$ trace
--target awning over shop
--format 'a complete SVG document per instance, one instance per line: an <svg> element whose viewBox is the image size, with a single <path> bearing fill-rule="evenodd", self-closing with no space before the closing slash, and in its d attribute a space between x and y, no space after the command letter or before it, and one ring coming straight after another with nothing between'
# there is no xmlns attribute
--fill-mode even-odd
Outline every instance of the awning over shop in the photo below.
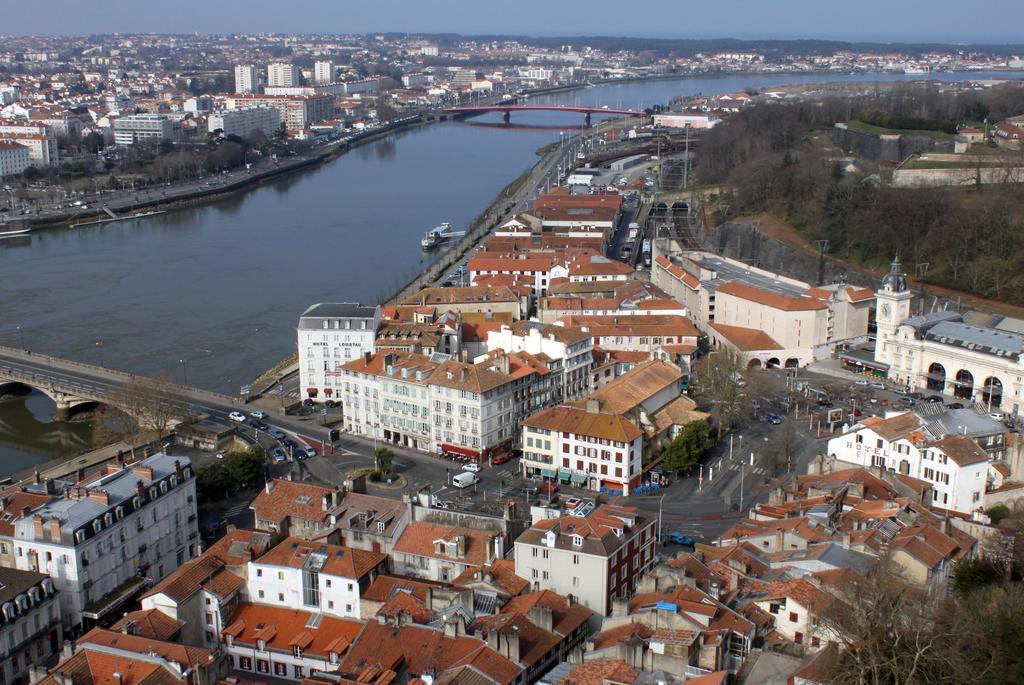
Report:
<svg viewBox="0 0 1024 685"><path fill-rule="evenodd" d="M571 481L573 484L582 485L586 483L587 477L585 474L572 474Z"/></svg>
<svg viewBox="0 0 1024 685"><path fill-rule="evenodd" d="M333 391L333 389L331 388L325 388L324 391L325 395L332 395Z"/></svg>
<svg viewBox="0 0 1024 685"><path fill-rule="evenodd" d="M548 478L552 478L552 479L557 477L557 471L554 469L542 469L541 472L542 477Z"/></svg>
<svg viewBox="0 0 1024 685"><path fill-rule="evenodd" d="M479 453L478 451L458 446L447 444L442 444L442 451L475 459L479 457Z"/></svg>
<svg viewBox="0 0 1024 685"><path fill-rule="evenodd" d="M868 352L862 351L860 355L853 352L840 353L836 357L844 363L873 370L887 372L890 368L888 364L877 361L870 357Z"/></svg>
<svg viewBox="0 0 1024 685"><path fill-rule="evenodd" d="M318 394L318 389L314 387L307 388L307 390L309 397L316 397Z"/></svg>
<svg viewBox="0 0 1024 685"><path fill-rule="evenodd" d="M566 482L568 482L572 476L571 472L563 469L559 471L558 476L559 480Z"/></svg>

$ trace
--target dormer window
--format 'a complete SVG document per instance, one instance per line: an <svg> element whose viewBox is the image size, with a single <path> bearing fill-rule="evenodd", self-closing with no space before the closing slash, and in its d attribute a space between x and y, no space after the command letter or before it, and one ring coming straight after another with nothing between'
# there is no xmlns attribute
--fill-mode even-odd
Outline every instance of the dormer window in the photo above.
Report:
<svg viewBox="0 0 1024 685"><path fill-rule="evenodd" d="M579 535L573 535L572 538L572 544L577 547L582 545L583 543L583 537Z"/></svg>
<svg viewBox="0 0 1024 685"><path fill-rule="evenodd" d="M95 533L99 533L101 531L102 525L99 519L93 521L93 528Z"/></svg>
<svg viewBox="0 0 1024 685"><path fill-rule="evenodd" d="M377 532L381 534L385 533L386 526L385 522L377 522Z"/></svg>
<svg viewBox="0 0 1024 685"><path fill-rule="evenodd" d="M302 654L302 648L299 646L295 646L293 649L293 655L297 658L301 658Z"/></svg>
<svg viewBox="0 0 1024 685"><path fill-rule="evenodd" d="M261 639L257 642L258 651L262 652L266 651L266 645L265 640Z"/></svg>

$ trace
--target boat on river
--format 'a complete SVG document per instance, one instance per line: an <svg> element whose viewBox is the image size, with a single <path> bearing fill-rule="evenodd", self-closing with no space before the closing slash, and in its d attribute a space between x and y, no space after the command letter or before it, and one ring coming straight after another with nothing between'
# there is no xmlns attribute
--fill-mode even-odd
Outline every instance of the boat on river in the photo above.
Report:
<svg viewBox="0 0 1024 685"><path fill-rule="evenodd" d="M465 231L453 231L448 222L443 222L438 226L433 228L427 232L421 240L421 245L423 249L428 250L436 247L451 238L465 235Z"/></svg>
<svg viewBox="0 0 1024 685"><path fill-rule="evenodd" d="M28 224L23 222L0 222L0 239L27 234L32 230Z"/></svg>

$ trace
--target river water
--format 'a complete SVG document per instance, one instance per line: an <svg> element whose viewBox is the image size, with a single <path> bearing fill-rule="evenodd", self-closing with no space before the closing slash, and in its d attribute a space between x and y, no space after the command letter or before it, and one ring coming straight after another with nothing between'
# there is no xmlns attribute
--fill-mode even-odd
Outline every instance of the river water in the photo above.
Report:
<svg viewBox="0 0 1024 685"><path fill-rule="evenodd" d="M499 191L535 163L537 149L580 127L582 120L566 113L514 113L511 127L502 126L498 115L418 127L356 149L320 167L211 203L133 222L122 222L77 229L54 229L0 241L0 343L135 372L169 374L181 382L230 393L294 351L297 317L310 304L322 301L376 302L423 269L433 257L423 255L418 242L424 231L444 220L461 229L489 205ZM886 81L914 78L901 75L828 75L735 75L615 84L533 98L529 102L639 108L665 103L678 95L721 94L746 88L831 81ZM52 424L52 403L37 393L0 402L0 476L56 456L54 444L73 451L88 431L80 425ZM936 74L940 79L1020 78L1020 73Z"/></svg>

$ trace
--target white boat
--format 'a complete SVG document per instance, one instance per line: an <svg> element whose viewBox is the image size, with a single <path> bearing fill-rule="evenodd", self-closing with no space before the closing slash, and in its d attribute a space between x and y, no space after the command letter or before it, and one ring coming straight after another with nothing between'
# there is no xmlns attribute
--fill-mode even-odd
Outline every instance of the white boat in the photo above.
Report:
<svg viewBox="0 0 1024 685"><path fill-rule="evenodd" d="M449 222L442 222L440 225L427 232L421 240L421 246L425 249L430 249L435 247L449 237L451 232Z"/></svg>
<svg viewBox="0 0 1024 685"><path fill-rule="evenodd" d="M28 234L32 229L27 223L0 223L0 238L12 237L14 236Z"/></svg>
<svg viewBox="0 0 1024 685"><path fill-rule="evenodd" d="M929 68L911 65L907 65L903 70L903 73L907 75L923 75L929 73Z"/></svg>

